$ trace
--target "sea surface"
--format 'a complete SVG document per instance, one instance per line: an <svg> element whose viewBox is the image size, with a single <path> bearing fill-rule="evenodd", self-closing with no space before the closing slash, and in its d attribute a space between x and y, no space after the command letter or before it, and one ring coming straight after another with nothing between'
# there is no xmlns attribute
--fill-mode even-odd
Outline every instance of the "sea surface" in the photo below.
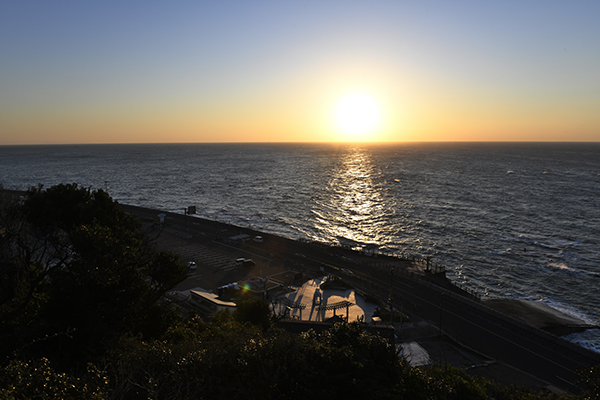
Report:
<svg viewBox="0 0 600 400"><path fill-rule="evenodd" d="M6 189L24 189L41 184L46 187L61 183L75 183L94 189L104 189L120 203L182 213L187 206L197 206L198 216L273 233L286 237L432 257L433 261L446 267L449 280L477 292L483 299L504 297L539 301L592 324L600 324L600 143L412 143L379 145L291 144L167 144L0 146L0 182ZM593 329L567 338L600 353L600 330Z"/></svg>

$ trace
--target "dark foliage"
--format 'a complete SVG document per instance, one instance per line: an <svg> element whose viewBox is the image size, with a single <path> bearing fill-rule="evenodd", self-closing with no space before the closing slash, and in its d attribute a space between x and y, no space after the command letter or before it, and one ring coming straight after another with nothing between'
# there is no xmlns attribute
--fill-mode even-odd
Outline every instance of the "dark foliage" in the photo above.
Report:
<svg viewBox="0 0 600 400"><path fill-rule="evenodd" d="M10 234L3 237L0 271L6 290L0 304L0 333L2 339L4 356L14 352L24 355L41 356L69 365L75 362L86 362L91 357L102 354L107 346L125 332L142 325L163 293L185 277L186 269L177 256L170 253L154 251L139 222L133 217L127 214L102 190L94 191L74 185L56 185L46 190L40 187L30 189L23 204L9 200L3 202L0 223Z"/></svg>
<svg viewBox="0 0 600 400"><path fill-rule="evenodd" d="M269 303L261 299L251 296L238 300L236 303L236 309L233 314L235 319L240 322L248 322L265 330L267 330L271 325L271 314L269 306Z"/></svg>

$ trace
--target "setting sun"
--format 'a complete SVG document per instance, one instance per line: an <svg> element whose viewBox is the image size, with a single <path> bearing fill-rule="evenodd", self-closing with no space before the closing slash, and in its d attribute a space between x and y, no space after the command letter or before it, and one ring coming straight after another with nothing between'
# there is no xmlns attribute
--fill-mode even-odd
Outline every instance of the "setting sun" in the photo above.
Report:
<svg viewBox="0 0 600 400"><path fill-rule="evenodd" d="M351 140L365 140L380 127L381 119L381 112L379 107L375 100L367 94L361 93L352 93L342 98L338 104L335 113L335 119L336 127L345 138Z"/></svg>

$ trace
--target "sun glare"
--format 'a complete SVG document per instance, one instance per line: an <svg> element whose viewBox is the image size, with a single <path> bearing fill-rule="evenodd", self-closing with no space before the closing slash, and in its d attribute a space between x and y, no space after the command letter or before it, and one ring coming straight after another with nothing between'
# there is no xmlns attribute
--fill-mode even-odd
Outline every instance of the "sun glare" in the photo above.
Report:
<svg viewBox="0 0 600 400"><path fill-rule="evenodd" d="M349 140L368 140L369 136L375 132L379 127L381 120L380 108L374 99L368 95L363 93L352 93L342 98L337 106L335 114L335 120L337 128L344 137Z"/></svg>

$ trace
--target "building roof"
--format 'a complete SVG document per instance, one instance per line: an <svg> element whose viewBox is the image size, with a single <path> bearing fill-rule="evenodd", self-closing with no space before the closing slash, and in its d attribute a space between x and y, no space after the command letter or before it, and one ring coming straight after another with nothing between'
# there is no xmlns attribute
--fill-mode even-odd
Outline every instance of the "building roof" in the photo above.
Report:
<svg viewBox="0 0 600 400"><path fill-rule="evenodd" d="M194 295L201 297L206 300L214 304L219 306L232 307L236 307L236 303L230 301L226 301L219 299L217 295L213 293L199 290L191 290L190 292Z"/></svg>

